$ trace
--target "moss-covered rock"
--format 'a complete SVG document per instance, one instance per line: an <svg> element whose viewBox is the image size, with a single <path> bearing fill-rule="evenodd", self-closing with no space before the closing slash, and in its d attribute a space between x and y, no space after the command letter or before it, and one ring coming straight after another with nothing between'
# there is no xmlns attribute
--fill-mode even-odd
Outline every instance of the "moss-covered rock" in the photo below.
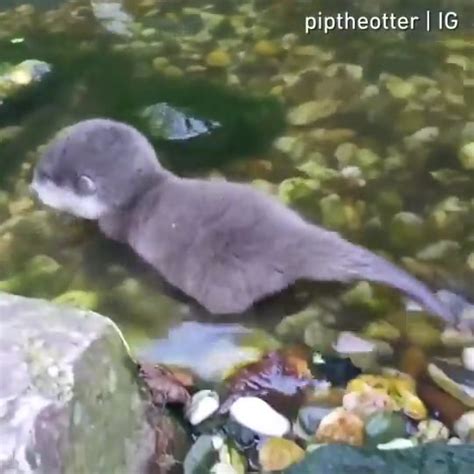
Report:
<svg viewBox="0 0 474 474"><path fill-rule="evenodd" d="M153 455L155 448L155 431L147 420L149 403L137 380L135 366L129 357L123 339L115 325L108 319L97 314L53 305L44 301L0 294L0 373L9 375L0 385L2 455L0 459L0 471L43 474L68 473L76 474L142 472Z"/></svg>

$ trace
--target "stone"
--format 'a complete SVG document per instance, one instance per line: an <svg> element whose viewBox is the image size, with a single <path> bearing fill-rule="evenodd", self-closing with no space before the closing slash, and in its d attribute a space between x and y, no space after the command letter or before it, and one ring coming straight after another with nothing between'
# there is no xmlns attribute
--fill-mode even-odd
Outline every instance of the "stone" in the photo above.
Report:
<svg viewBox="0 0 474 474"><path fill-rule="evenodd" d="M387 321L381 319L369 322L362 332L363 336L374 339L379 339L384 340L390 342L395 342L399 339L401 335L400 330L391 324Z"/></svg>
<svg viewBox="0 0 474 474"><path fill-rule="evenodd" d="M468 411L459 418L454 425L454 431L464 443L474 443L474 411Z"/></svg>
<svg viewBox="0 0 474 474"><path fill-rule="evenodd" d="M464 169L469 170L474 170L474 141L464 145L461 149L459 153L459 159Z"/></svg>
<svg viewBox="0 0 474 474"><path fill-rule="evenodd" d="M290 421L275 410L267 403L263 400L252 396L246 396L238 399L232 404L229 411L233 419L244 426L259 434L275 437L281 437L290 431Z"/></svg>
<svg viewBox="0 0 474 474"><path fill-rule="evenodd" d="M378 412L390 412L396 410L396 405L387 392L370 387L368 387L361 392L354 391L345 394L343 400L343 407L348 411L355 413L363 419L365 419Z"/></svg>
<svg viewBox="0 0 474 474"><path fill-rule="evenodd" d="M266 57L270 57L277 56L281 51L279 45L275 42L267 40L261 40L256 43L254 47L254 51L257 55Z"/></svg>
<svg viewBox="0 0 474 474"><path fill-rule="evenodd" d="M147 421L150 404L136 377L137 372L128 354L126 345L117 327L111 320L95 313L58 306L44 301L0 293L0 373L10 375L0 378L0 411L2 419L0 426L0 471L22 474L51 474L89 472L142 472L155 450L155 430Z"/></svg>
<svg viewBox="0 0 474 474"><path fill-rule="evenodd" d="M328 407L322 406L305 406L299 410L297 419L299 424L306 434L311 435L315 434L320 423L322 419L330 413L333 409Z"/></svg>
<svg viewBox="0 0 474 474"><path fill-rule="evenodd" d="M305 454L304 450L293 441L281 438L268 438L263 444L259 450L259 462L264 472L280 471L302 460Z"/></svg>
<svg viewBox="0 0 474 474"><path fill-rule="evenodd" d="M467 406L474 409L474 372L466 369L460 365L441 360L436 360L428 365L428 372L432 379L437 385Z"/></svg>
<svg viewBox="0 0 474 474"><path fill-rule="evenodd" d="M226 68L231 64L232 60L228 52L222 49L217 49L210 52L206 57L206 64L211 67L216 68Z"/></svg>
<svg viewBox="0 0 474 474"><path fill-rule="evenodd" d="M362 338L352 332L344 331L339 334L337 341L333 344L333 348L340 357L349 357L353 364L363 370L369 370L375 368L377 364L377 347L375 343Z"/></svg>
<svg viewBox="0 0 474 474"><path fill-rule="evenodd" d="M434 419L429 419L421 421L418 425L417 430L416 437L419 441L423 443L437 441L447 441L449 438L449 430L441 421Z"/></svg>
<svg viewBox="0 0 474 474"><path fill-rule="evenodd" d="M324 99L316 101L310 101L300 104L289 111L287 118L289 124L297 126L302 126L311 124L317 121L335 114L339 108L340 102L332 99Z"/></svg>
<svg viewBox="0 0 474 474"><path fill-rule="evenodd" d="M407 434L405 418L399 413L381 412L377 412L372 415L366 420L365 427L365 438L368 445L372 447L392 441L398 438L403 438Z"/></svg>
<svg viewBox="0 0 474 474"><path fill-rule="evenodd" d="M316 441L319 443L344 443L356 446L362 446L364 441L364 424L360 417L341 408L337 408L321 420L321 422L316 433Z"/></svg>
<svg viewBox="0 0 474 474"><path fill-rule="evenodd" d="M186 407L186 415L189 421L193 425L197 425L215 413L219 407L219 397L217 393L211 390L201 390L193 395L191 399L188 407Z"/></svg>
<svg viewBox="0 0 474 474"><path fill-rule="evenodd" d="M474 371L474 347L465 347L463 350L462 354L462 358L463 364L465 368L471 371Z"/></svg>

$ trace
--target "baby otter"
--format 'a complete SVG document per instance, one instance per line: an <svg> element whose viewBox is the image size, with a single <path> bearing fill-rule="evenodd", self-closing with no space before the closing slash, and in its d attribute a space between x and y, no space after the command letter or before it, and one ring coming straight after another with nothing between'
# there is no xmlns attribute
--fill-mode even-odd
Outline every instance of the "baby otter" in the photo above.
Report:
<svg viewBox="0 0 474 474"><path fill-rule="evenodd" d="M453 319L450 312L425 285L402 269L366 249L349 242L336 233L310 223L271 197L245 184L181 178L162 168L151 144L138 130L126 124L106 119L89 119L64 129L51 143L35 168L32 188L46 205L86 219L97 220L100 228L109 238L129 244L139 256L154 267L164 279L195 300L212 314L242 314L256 303L289 287L299 280L347 283L365 279L393 287L416 300L428 311L447 320Z"/></svg>

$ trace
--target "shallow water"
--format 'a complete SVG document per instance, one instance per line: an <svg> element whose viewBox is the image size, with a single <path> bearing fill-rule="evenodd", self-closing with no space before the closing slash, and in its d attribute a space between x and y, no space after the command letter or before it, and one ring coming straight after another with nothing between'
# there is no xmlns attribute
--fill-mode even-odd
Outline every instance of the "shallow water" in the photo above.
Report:
<svg viewBox="0 0 474 474"><path fill-rule="evenodd" d="M138 1L112 1L34 2L41 10L25 2L8 1L0 6L0 58L6 69L29 58L49 62L53 71L37 84L27 81L13 90L2 75L0 114L0 279L5 290L53 299L71 290L80 290L80 302L114 318L135 344L163 335L188 315L186 306L163 294L149 271L127 249L104 240L94 227L46 212L30 199L27 186L39 147L58 129L88 116L107 116L131 122L150 136L165 164L182 175L200 175L250 181L276 195L308 217L400 262L403 257L409 268L436 288L449 288L474 298L474 149L462 147L474 142L474 38L471 31L474 17L471 1L429 2L432 12L447 6L457 14L461 24L454 30L424 32L422 27L404 35L392 32L341 32L304 34L304 16L317 14L316 2L302 1ZM145 107L164 102L203 122L181 140L152 135L153 128L140 114ZM372 14L388 11L423 15L428 4L419 0L404 10L402 1L360 2L350 12ZM355 308L348 320L353 326L355 314L393 314L392 301L377 290L374 304ZM299 105L316 100L320 107L311 120L294 111ZM39 254L50 258L35 264L31 259Z"/></svg>

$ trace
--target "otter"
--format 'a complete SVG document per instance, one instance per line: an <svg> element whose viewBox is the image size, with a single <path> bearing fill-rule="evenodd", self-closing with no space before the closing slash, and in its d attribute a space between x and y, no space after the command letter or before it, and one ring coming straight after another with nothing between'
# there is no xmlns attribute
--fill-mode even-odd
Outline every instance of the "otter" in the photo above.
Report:
<svg viewBox="0 0 474 474"><path fill-rule="evenodd" d="M399 267L365 248L347 241L337 233L317 226L273 198L247 184L182 178L163 168L151 144L144 135L130 125L104 118L96 118L82 121L64 129L50 143L34 169L32 189L44 204L85 219L96 220L101 231L109 238L127 244L169 283L194 300L211 314L224 315L243 313L261 300L281 292L301 280L348 283L363 280L387 285L402 292L418 302L429 312L449 322L452 318L449 309L421 282Z"/></svg>

